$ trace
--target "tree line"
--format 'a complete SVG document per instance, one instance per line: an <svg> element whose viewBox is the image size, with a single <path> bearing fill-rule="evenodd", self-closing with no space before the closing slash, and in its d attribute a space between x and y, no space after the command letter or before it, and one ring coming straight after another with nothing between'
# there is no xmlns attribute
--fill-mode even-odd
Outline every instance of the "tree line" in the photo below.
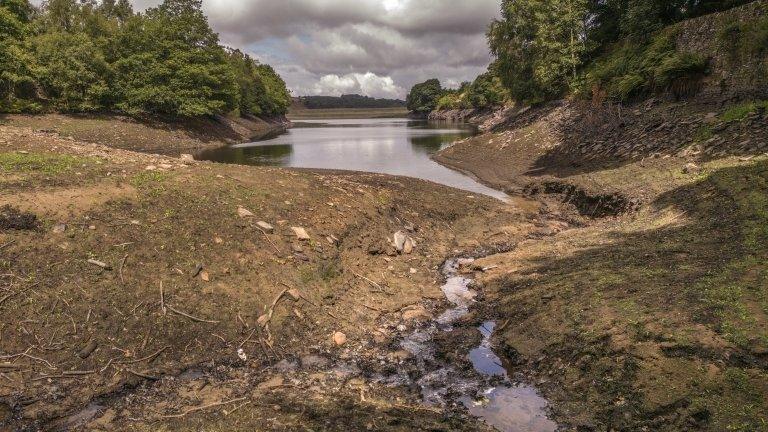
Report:
<svg viewBox="0 0 768 432"><path fill-rule="evenodd" d="M591 96L627 101L654 91L685 88L686 82L707 73L707 59L691 53L681 52L676 48L674 31L666 27L680 21L746 4L753 0L502 0L501 17L490 24L487 37L494 60L483 80L497 90L500 96L526 103L537 103L562 97L567 94ZM483 103L473 103L471 97L479 91L466 84L458 90L437 89L435 79L414 86L409 97L409 109L420 111L449 107L483 108ZM497 103L494 99L478 102Z"/></svg>
<svg viewBox="0 0 768 432"><path fill-rule="evenodd" d="M394 99L376 98L355 94L346 94L339 97L329 96L305 96L298 98L307 109L334 109L345 108L349 109L360 108L366 108L370 109L377 108L397 108L405 106L405 101Z"/></svg>
<svg viewBox="0 0 768 432"><path fill-rule="evenodd" d="M182 117L228 114L251 116L285 114L290 104L290 95L283 80L270 66L261 63L241 51L222 46L202 10L201 0L164 0L162 4L143 13L134 12L128 0L48 0L38 8L31 6L28 0L0 0L0 112L77 112L116 111L134 115L159 114Z"/></svg>

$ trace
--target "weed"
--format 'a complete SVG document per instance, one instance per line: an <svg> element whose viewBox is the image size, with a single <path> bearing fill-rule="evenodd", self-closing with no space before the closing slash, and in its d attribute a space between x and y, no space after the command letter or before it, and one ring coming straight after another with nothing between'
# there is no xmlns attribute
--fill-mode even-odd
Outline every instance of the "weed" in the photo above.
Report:
<svg viewBox="0 0 768 432"><path fill-rule="evenodd" d="M89 159L66 155L62 155L30 153L6 152L0 154L0 170L7 171L36 172L48 175L55 175L70 172L76 167L85 165L93 161Z"/></svg>
<svg viewBox="0 0 768 432"><path fill-rule="evenodd" d="M740 104L732 107L725 112L721 117L721 121L728 122L741 121L745 119L750 115L758 112L768 110L768 100L762 100L758 101L753 101Z"/></svg>

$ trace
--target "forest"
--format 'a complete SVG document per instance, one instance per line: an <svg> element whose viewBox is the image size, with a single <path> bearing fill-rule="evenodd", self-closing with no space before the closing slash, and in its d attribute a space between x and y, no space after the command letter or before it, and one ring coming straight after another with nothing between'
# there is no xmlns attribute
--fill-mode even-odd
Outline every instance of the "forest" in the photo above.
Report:
<svg viewBox="0 0 768 432"><path fill-rule="evenodd" d="M73 113L94 112L118 112L136 116L158 114L176 117L191 117L213 115L269 116L285 114L290 103L290 95L283 80L271 67L238 50L222 46L202 10L202 0L166 0L161 4L142 13L134 12L129 0L48 0L37 9L26 0L0 0L0 112L23 113L59 112Z"/></svg>
<svg viewBox="0 0 768 432"><path fill-rule="evenodd" d="M673 31L664 28L680 21L745 4L749 0L604 0L502 0L501 17L490 24L487 35L490 50L494 60L488 71L472 83L465 83L458 89L442 89L433 79L415 86L408 98L410 111L424 112L436 109L480 109L503 104L505 99L534 104L560 98L568 94L578 97L592 97L624 102L659 91L684 88L687 82L707 73L707 58L676 50ZM750 42L754 49L768 49L768 24L758 29L751 29Z"/></svg>
<svg viewBox="0 0 768 432"><path fill-rule="evenodd" d="M401 100L393 99L376 98L355 94L346 94L338 97L332 96L304 96L299 98L300 102L308 109L337 109L374 108L397 108L405 106L405 102Z"/></svg>

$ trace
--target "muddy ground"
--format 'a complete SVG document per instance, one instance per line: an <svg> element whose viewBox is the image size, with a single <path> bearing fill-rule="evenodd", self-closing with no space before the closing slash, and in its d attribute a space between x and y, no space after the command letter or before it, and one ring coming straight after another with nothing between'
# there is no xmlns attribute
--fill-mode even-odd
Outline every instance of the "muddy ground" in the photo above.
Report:
<svg viewBox="0 0 768 432"><path fill-rule="evenodd" d="M422 406L418 388L378 384L374 378L411 361L398 345L401 336L445 308L439 265L448 257L490 245L502 248L562 229L557 208L526 201L517 206L422 181L373 174L321 172L220 165L136 153L83 142L28 128L0 125L0 205L33 222L1 229L0 239L0 429L5 430L409 430L486 430L461 408ZM446 353L479 338L476 317L465 322L467 338L446 341ZM399 230L416 243L411 253L398 253L390 242Z"/></svg>
<svg viewBox="0 0 768 432"><path fill-rule="evenodd" d="M285 129L290 124L286 118L255 119L221 117L179 120L159 117L147 118L138 118L105 114L56 114L34 115L0 114L0 125L29 128L39 132L57 133L61 136L85 142L106 144L112 147L140 152L176 156L185 153L195 153L202 150L221 147L227 145L254 141L262 137Z"/></svg>

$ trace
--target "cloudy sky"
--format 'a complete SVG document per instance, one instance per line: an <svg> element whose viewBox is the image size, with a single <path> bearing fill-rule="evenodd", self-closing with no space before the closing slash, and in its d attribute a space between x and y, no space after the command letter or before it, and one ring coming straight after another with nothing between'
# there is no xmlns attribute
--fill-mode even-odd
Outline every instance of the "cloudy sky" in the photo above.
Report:
<svg viewBox="0 0 768 432"><path fill-rule="evenodd" d="M472 79L486 69L490 59L484 35L488 23L499 14L500 0L202 0L212 27L220 34L223 43L247 51L266 63L273 65L284 78L295 95L339 95L343 93L358 93L376 97L390 97L403 98L414 83L437 76L446 86L455 86L462 81ZM133 0L137 11L156 4L160 0Z"/></svg>

